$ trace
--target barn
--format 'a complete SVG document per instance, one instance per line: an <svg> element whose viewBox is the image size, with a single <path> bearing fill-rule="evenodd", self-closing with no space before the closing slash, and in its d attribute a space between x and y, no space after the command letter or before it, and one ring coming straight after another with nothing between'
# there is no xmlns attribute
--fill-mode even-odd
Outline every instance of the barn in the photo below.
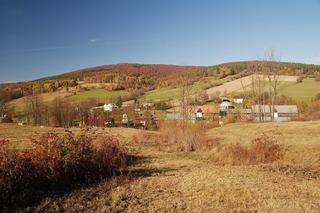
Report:
<svg viewBox="0 0 320 213"><path fill-rule="evenodd" d="M259 121L271 121L273 116L275 122L276 121L289 121L293 119L298 117L299 115L298 107L295 105L274 105L274 107L273 108L268 105L253 105L252 108L252 113L254 120Z"/></svg>

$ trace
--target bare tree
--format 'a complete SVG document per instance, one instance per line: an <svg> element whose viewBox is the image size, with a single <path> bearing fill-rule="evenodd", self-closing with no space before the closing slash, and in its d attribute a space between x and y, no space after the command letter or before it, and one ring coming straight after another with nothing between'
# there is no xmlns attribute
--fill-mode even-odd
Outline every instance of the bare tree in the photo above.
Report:
<svg viewBox="0 0 320 213"><path fill-rule="evenodd" d="M35 125L41 125L42 123L42 114L43 102L39 95L35 93L35 94L32 95L28 97L28 106L27 113Z"/></svg>
<svg viewBox="0 0 320 213"><path fill-rule="evenodd" d="M181 77L181 87L179 101L180 102L181 114L184 120L188 120L189 115L193 110L194 107L191 104L193 98L192 95L192 82L190 78L190 76L186 75Z"/></svg>
<svg viewBox="0 0 320 213"><path fill-rule="evenodd" d="M180 121L180 126L181 130L184 135L187 135L188 131L188 123L187 123L190 118L191 113L194 113L194 107L195 106L191 105L192 99L195 97L192 97L192 84L191 77L187 75L181 77L181 86L179 102L180 102L180 112L182 119L181 123ZM193 149L193 145L191 141L189 140L184 140L182 146L184 146L184 151L189 151Z"/></svg>
<svg viewBox="0 0 320 213"><path fill-rule="evenodd" d="M278 94L279 79L279 75L280 69L279 62L276 60L275 51L271 49L271 50L265 52L265 58L256 63L252 69L252 76L251 89L254 100L256 100L256 104L258 105L257 113L258 115L259 121L267 121L267 114L270 114L270 120L273 121L274 119L274 107L276 98ZM269 108L269 113L266 113L266 109Z"/></svg>
<svg viewBox="0 0 320 213"><path fill-rule="evenodd" d="M274 121L274 107L276 98L278 94L279 76L280 68L278 60L276 59L275 50L271 49L265 53L264 67L268 82L268 95L269 93L268 103L271 116L271 121Z"/></svg>
<svg viewBox="0 0 320 213"><path fill-rule="evenodd" d="M258 107L259 108L255 110L258 110L257 114L258 114L259 121L265 121L265 107L263 107L265 103L265 87L266 85L265 80L265 76L263 72L262 65L262 63L258 62L256 63L255 63L251 69L252 69L251 82L251 89L252 97Z"/></svg>

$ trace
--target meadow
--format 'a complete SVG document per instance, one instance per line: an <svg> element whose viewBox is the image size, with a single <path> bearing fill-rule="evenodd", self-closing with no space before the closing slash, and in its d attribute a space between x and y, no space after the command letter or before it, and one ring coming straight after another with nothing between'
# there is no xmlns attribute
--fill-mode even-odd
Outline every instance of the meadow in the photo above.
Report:
<svg viewBox="0 0 320 213"><path fill-rule="evenodd" d="M125 90L122 90L108 91L104 89L91 89L87 91L79 92L75 95L70 96L69 99L73 101L82 101L90 99L100 99L102 100L114 95L120 95L129 93Z"/></svg>
<svg viewBox="0 0 320 213"><path fill-rule="evenodd" d="M142 98L142 99L158 101L161 100L178 99L180 95L181 91L181 87L174 87L176 88L170 87L164 87L147 92ZM194 95L202 91L204 91L212 87L223 84L232 80L236 76L227 76L226 78L220 79L216 79L216 77L208 77L202 78L198 81L191 85L191 94Z"/></svg>
<svg viewBox="0 0 320 213"><path fill-rule="evenodd" d="M198 133L209 140L214 141L214 146L207 149L198 149L192 152L182 152L167 149L168 145L158 141L160 132L155 132L122 128L96 128L97 134L109 134L116 135L127 149L129 154L136 160L127 169L127 180L120 183L114 182L110 184L105 182L95 185L75 190L62 196L48 197L35 206L35 211L64 211L72 209L73 211L136 212L158 211L163 212L205 212L212 211L216 212L237 211L278 212L320 212L320 140L320 121L314 122L258 123L241 123L229 124L222 127L210 129L199 129ZM250 147L251 142L262 135L266 135L274 140L281 148L283 157L270 163L261 163L247 164L239 163L233 164L217 158L228 146L237 144L236 148ZM41 133L53 130L49 128L45 128L25 126L20 127L2 124L0 128L0 138L5 138L14 143L14 147L21 147L28 143L28 137L36 137ZM55 132L64 133L63 128L54 128ZM236 161L241 154L234 156ZM80 130L70 129L75 132Z"/></svg>
<svg viewBox="0 0 320 213"><path fill-rule="evenodd" d="M283 82L283 80L280 84L279 89L280 94L284 95L290 98L297 100L309 101L317 95L320 91L320 82L312 78L305 78L301 83L293 82Z"/></svg>

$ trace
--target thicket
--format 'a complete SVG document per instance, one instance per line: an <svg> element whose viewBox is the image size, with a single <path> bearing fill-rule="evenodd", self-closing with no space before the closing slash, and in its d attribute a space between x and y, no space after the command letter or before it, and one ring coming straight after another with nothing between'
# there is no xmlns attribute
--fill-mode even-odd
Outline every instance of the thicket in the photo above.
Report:
<svg viewBox="0 0 320 213"><path fill-rule="evenodd" d="M4 140L0 140L0 202L2 207L1 211L8 211L15 208L28 206L44 195L49 194L51 190L64 189L80 184L92 184L118 174L121 175L126 167L127 161L127 155L125 150L120 147L118 139L112 136L105 136L100 138L96 138L87 131L84 131L78 136L69 131L63 135L59 135L54 133L43 134L39 140L33 140L34 148L32 149L19 151L10 149L8 145L9 141Z"/></svg>

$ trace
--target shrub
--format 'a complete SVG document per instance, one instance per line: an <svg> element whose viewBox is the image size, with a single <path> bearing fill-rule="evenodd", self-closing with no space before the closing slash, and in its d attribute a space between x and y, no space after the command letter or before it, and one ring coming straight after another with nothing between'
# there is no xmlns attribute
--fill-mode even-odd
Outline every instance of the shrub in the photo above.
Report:
<svg viewBox="0 0 320 213"><path fill-rule="evenodd" d="M278 144L276 140L264 134L263 135L255 139L247 146L239 143L225 145L225 146L221 147L217 154L217 160L223 163L235 165L251 165L264 163L270 163L274 162L283 158L283 148Z"/></svg>
<svg viewBox="0 0 320 213"><path fill-rule="evenodd" d="M120 148L118 140L114 137L108 136L96 139L87 132L83 132L80 136L75 136L72 132L68 132L63 136L52 133L42 135L39 140L34 140L35 148L30 150L18 151L12 150L8 148L7 141L0 140L0 201L6 206L22 206L30 203L30 200L39 195L56 188L67 188L76 184L90 184L112 176L119 172L121 173L126 166L126 156L125 151Z"/></svg>
<svg viewBox="0 0 320 213"><path fill-rule="evenodd" d="M185 121L164 121L160 126L160 138L161 143L165 143L169 145L169 147L177 151L189 152L203 147L205 143L205 135L204 137L205 127L200 122L195 124Z"/></svg>
<svg viewBox="0 0 320 213"><path fill-rule="evenodd" d="M156 102L155 105L155 109L158 110L166 110L170 108L166 102L162 101L158 102Z"/></svg>
<svg viewBox="0 0 320 213"><path fill-rule="evenodd" d="M310 104L307 109L306 115L308 119L313 120L315 120L320 119L320 100L316 101L315 101L311 103Z"/></svg>
<svg viewBox="0 0 320 213"><path fill-rule="evenodd" d="M297 83L302 83L303 79L302 75L301 77L300 75L296 80Z"/></svg>

